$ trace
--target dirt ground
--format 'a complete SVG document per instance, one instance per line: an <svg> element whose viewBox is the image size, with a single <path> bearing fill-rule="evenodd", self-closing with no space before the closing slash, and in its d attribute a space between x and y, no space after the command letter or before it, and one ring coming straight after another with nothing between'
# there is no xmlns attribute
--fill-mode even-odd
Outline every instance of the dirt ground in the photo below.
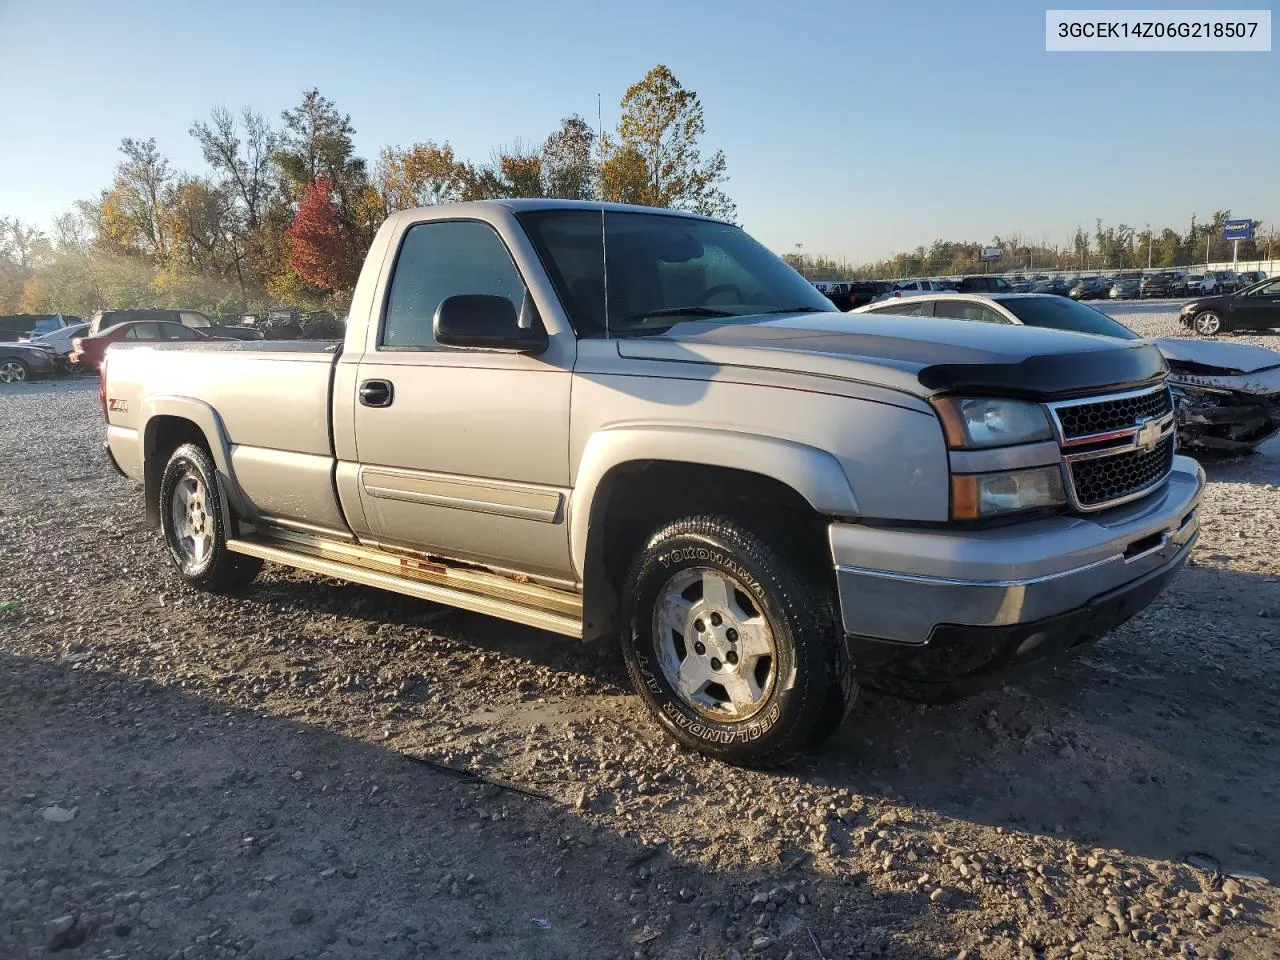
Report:
<svg viewBox="0 0 1280 960"><path fill-rule="evenodd" d="M465 957L733 958L1280 957L1280 551L1280 443L1251 458L1210 465L1202 537L1191 564L1153 606L1060 673L947 706L918 706L867 694L834 741L785 773L742 772L671 746L630 695L616 651L271 566L238 598L207 597L179 587L156 535L144 527L140 492L103 463L95 383L33 383L0 393L0 601L17 601L0 619L0 958L362 958ZM470 770L503 784L468 780L410 757Z"/></svg>

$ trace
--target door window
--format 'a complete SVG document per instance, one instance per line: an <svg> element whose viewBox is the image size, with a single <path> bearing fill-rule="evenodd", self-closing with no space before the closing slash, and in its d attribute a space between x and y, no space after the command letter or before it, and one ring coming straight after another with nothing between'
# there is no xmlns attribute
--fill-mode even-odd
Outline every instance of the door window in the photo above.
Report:
<svg viewBox="0 0 1280 960"><path fill-rule="evenodd" d="M934 316L983 322L1004 324L1010 322L994 310L982 304L968 301L943 300L935 302Z"/></svg>
<svg viewBox="0 0 1280 960"><path fill-rule="evenodd" d="M209 319L202 314L190 311L181 311L179 316L181 324L187 327L200 329L207 328L211 326Z"/></svg>
<svg viewBox="0 0 1280 960"><path fill-rule="evenodd" d="M514 262L497 233L484 222L459 220L431 222L415 225L407 231L394 267L379 344L382 349L437 349L433 334L433 321L440 304L450 296L467 294L483 294L501 296L510 300L518 314L525 308L526 290Z"/></svg>

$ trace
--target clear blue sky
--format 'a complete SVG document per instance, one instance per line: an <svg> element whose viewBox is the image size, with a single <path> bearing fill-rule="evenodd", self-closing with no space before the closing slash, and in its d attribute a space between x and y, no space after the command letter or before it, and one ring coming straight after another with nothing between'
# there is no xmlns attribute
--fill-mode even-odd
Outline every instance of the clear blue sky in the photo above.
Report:
<svg viewBox="0 0 1280 960"><path fill-rule="evenodd" d="M1043 4L899 0L893 3L651 0L632 2L304 2L226 0L195 4L153 0L1 0L0 212L48 224L52 216L109 183L121 136L153 137L178 168L203 167L187 127L217 104L254 107L275 118L313 84L353 117L359 150L372 160L380 145L449 140L462 156L485 161L494 144L539 141L572 111L595 120L597 91L603 94L606 126L613 126L622 92L656 63L664 61L705 104L707 149L723 148L742 225L773 247L868 260L939 238L980 240L1015 232L1062 243L1078 223L1091 230L1094 220L1177 225L1219 209L1280 223L1280 53L1046 54Z"/></svg>

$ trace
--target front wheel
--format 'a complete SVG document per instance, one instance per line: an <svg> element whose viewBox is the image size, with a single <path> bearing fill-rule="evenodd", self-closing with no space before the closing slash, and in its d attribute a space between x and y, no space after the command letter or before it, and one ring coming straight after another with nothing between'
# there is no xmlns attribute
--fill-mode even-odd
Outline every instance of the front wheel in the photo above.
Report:
<svg viewBox="0 0 1280 960"><path fill-rule="evenodd" d="M1206 311L1196 315L1194 319L1194 327L1196 332L1204 336L1215 336L1221 331L1222 323L1220 316L1214 312L1210 311Z"/></svg>
<svg viewBox="0 0 1280 960"><path fill-rule="evenodd" d="M23 361L13 358L0 359L0 383L20 383L27 380L29 373L27 366Z"/></svg>
<svg viewBox="0 0 1280 960"><path fill-rule="evenodd" d="M735 519L704 515L677 521L654 534L633 564L623 592L627 599L622 647L631 682L661 726L676 740L705 754L736 764L769 766L785 763L808 745L835 731L857 695L835 615L831 588L803 557L794 559Z"/></svg>
<svg viewBox="0 0 1280 960"><path fill-rule="evenodd" d="M215 467L207 450L196 444L185 444L174 451L167 464L160 484L159 499L161 527L173 564L184 581L194 587L213 592L228 592L248 584L263 566L260 559L234 553L227 549L220 493L217 486Z"/></svg>

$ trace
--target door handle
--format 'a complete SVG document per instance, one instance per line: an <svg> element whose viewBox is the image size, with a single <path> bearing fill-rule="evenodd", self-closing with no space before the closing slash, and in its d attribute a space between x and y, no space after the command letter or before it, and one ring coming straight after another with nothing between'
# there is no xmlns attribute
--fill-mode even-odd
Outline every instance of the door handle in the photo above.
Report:
<svg viewBox="0 0 1280 960"><path fill-rule="evenodd" d="M358 392L359 401L363 405L371 407L387 407L391 405L394 393L392 382L384 380L367 380L359 385Z"/></svg>

